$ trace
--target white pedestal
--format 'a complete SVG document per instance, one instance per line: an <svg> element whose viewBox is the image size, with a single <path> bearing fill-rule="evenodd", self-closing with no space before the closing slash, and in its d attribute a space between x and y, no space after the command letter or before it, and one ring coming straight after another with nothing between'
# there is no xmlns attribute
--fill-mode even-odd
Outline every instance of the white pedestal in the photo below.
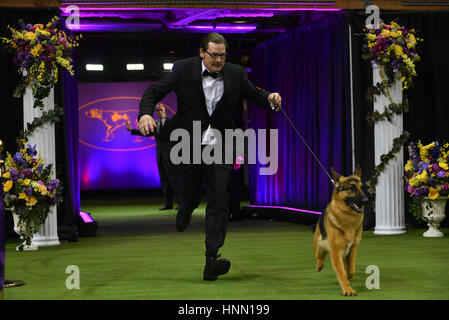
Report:
<svg viewBox="0 0 449 320"><path fill-rule="evenodd" d="M33 146L37 144L36 149L40 153L44 159L44 165L53 164L52 168L55 173L56 167L55 144L55 127L53 123L47 123L44 126L37 128L29 138L28 143ZM52 206L45 222L41 227L38 233L35 234L32 242L38 246L54 246L60 244L57 233L57 214L56 205ZM33 108L34 100L31 89L29 86L24 93L23 100L24 122L24 128L26 128L27 122L31 123L35 117L40 117L43 113L37 108ZM54 108L54 91L52 87L49 97L44 99L44 111L53 110Z"/></svg>
<svg viewBox="0 0 449 320"><path fill-rule="evenodd" d="M427 198L421 202L422 208L422 215L427 219L429 229L422 235L425 237L443 237L444 235L439 229L440 224L445 218L445 213L446 203L448 198L446 197L438 198L434 200L430 200Z"/></svg>
<svg viewBox="0 0 449 320"><path fill-rule="evenodd" d="M404 198L404 187L403 176L404 172L403 163L403 149L401 149L394 159L390 160L384 171L379 175L376 191L376 213L375 217L376 223L374 234L379 234L386 235L406 233L405 221ZM375 142L375 166L379 165L381 155L386 154L392 149L393 143L393 139L399 137L403 131L403 114L394 116L391 123L387 120L376 123L374 128ZM382 95L376 95L374 98L374 110L383 113L386 107L391 104L389 97ZM400 81L396 81L390 89L390 94L394 103L402 103L402 85ZM374 84L382 82L379 71L379 66L375 65L373 68L373 80Z"/></svg>

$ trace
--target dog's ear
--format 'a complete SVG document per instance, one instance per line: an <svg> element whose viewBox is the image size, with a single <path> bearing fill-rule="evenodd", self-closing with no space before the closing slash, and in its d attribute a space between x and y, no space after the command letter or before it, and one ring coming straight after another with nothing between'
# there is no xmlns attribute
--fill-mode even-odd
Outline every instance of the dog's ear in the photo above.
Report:
<svg viewBox="0 0 449 320"><path fill-rule="evenodd" d="M340 177L340 173L339 175L336 171L335 172L332 166L331 169L331 173L333 178L335 182L338 182Z"/></svg>
<svg viewBox="0 0 449 320"><path fill-rule="evenodd" d="M355 170L354 174L359 177L361 178L362 176L362 172L361 168L359 164L357 164Z"/></svg>

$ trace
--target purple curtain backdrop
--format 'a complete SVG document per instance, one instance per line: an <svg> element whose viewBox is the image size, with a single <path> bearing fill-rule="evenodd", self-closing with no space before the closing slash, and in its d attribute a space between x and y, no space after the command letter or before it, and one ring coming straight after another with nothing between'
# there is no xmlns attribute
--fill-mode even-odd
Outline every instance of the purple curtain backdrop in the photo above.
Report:
<svg viewBox="0 0 449 320"><path fill-rule="evenodd" d="M328 171L332 167L341 174L348 174L352 171L350 97L348 26L346 13L328 14L325 19L308 26L297 28L261 44L254 49L252 55L253 71L250 76L255 84L269 91L281 93L284 110L312 149ZM278 171L274 176L259 176L259 164L250 167L250 202L254 205L278 205L322 211L331 198L332 184L326 174L313 158L281 112L261 112L259 107L251 105L249 109L250 127L255 128L278 128L279 147L278 152Z"/></svg>
<svg viewBox="0 0 449 320"><path fill-rule="evenodd" d="M65 151L64 190L64 215L62 220L69 223L78 221L81 204L80 201L80 187L79 164L78 155L79 151L78 114L78 80L76 74L72 77L66 70L62 70L62 95L64 111L64 123L63 121L65 143L64 144ZM66 28L65 19L61 19L61 28L70 36L74 36L73 32ZM74 70L76 70L76 49L72 56L74 63Z"/></svg>

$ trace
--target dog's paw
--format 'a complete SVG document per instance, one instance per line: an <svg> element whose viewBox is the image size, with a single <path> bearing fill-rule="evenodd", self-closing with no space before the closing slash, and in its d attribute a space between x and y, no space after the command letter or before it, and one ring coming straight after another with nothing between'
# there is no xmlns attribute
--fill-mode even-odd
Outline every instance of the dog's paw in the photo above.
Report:
<svg viewBox="0 0 449 320"><path fill-rule="evenodd" d="M355 291L350 287L344 290L343 291L343 295L346 296L356 296L357 294L357 292Z"/></svg>
<svg viewBox="0 0 449 320"><path fill-rule="evenodd" d="M347 276L348 280L353 278L355 274L355 271L354 273L350 272L349 272Z"/></svg>
<svg viewBox="0 0 449 320"><path fill-rule="evenodd" d="M321 271L324 265L324 260L319 260L317 261L316 270L317 272Z"/></svg>

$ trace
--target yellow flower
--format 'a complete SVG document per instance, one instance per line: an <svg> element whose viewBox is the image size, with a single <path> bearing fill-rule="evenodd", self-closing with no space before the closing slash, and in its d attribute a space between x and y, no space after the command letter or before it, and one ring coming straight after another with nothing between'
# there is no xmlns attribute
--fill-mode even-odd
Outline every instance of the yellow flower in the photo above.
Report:
<svg viewBox="0 0 449 320"><path fill-rule="evenodd" d="M33 206L37 203L37 199L33 196L31 196L27 202L26 205L29 206Z"/></svg>
<svg viewBox="0 0 449 320"><path fill-rule="evenodd" d="M445 170L449 170L449 167L447 163L443 162L440 162L438 163L440 167L441 168Z"/></svg>
<svg viewBox="0 0 449 320"><path fill-rule="evenodd" d="M49 37L52 35L47 31L43 30L38 30L38 32L39 32L43 35Z"/></svg>
<svg viewBox="0 0 449 320"><path fill-rule="evenodd" d="M392 27L401 28L401 26L394 21L392 21L391 24Z"/></svg>
<svg viewBox="0 0 449 320"><path fill-rule="evenodd" d="M13 184L13 181L11 180L9 180L5 182L3 190L5 191L3 192L7 192L12 188Z"/></svg>
<svg viewBox="0 0 449 320"><path fill-rule="evenodd" d="M371 41L376 41L377 38L375 34L369 33L367 36L368 40Z"/></svg>
<svg viewBox="0 0 449 320"><path fill-rule="evenodd" d="M423 170L422 173L417 175L416 178L417 178L419 182L426 183L428 182L428 177L427 170Z"/></svg>
<svg viewBox="0 0 449 320"><path fill-rule="evenodd" d="M398 37L398 33L394 31L393 32L392 30L391 35L393 38L397 38Z"/></svg>
<svg viewBox="0 0 449 320"><path fill-rule="evenodd" d="M417 178L416 177L412 177L411 179L410 177L409 183L412 187L416 187L419 186L419 182Z"/></svg>
<svg viewBox="0 0 449 320"><path fill-rule="evenodd" d="M388 38L390 35L390 31L386 29L383 29L381 33L382 37L384 38Z"/></svg>
<svg viewBox="0 0 449 320"><path fill-rule="evenodd" d="M25 40L29 40L29 41L37 39L36 38L36 34L32 32L26 32L24 36Z"/></svg>
<svg viewBox="0 0 449 320"><path fill-rule="evenodd" d="M410 160L408 160L405 166L405 171L407 171L408 172L413 170L413 168L412 161Z"/></svg>
<svg viewBox="0 0 449 320"><path fill-rule="evenodd" d="M396 45L394 49L395 51L396 56L401 57L403 54L403 50L401 46L397 45Z"/></svg>
<svg viewBox="0 0 449 320"><path fill-rule="evenodd" d="M26 199L24 200L28 201L28 196L23 192L22 191L19 195L19 199Z"/></svg>
<svg viewBox="0 0 449 320"><path fill-rule="evenodd" d="M41 185L39 189L39 191L41 194L41 195L45 196L47 192L47 188L46 187Z"/></svg>
<svg viewBox="0 0 449 320"><path fill-rule="evenodd" d="M31 180L29 179L24 179L23 181L23 185L27 186L30 185Z"/></svg>
<svg viewBox="0 0 449 320"><path fill-rule="evenodd" d="M7 172L3 174L3 178L10 179L10 173L8 170Z"/></svg>
<svg viewBox="0 0 449 320"><path fill-rule="evenodd" d="M439 197L439 193L438 192L435 188L431 187L430 186L429 191L428 198L432 200L434 200L438 198Z"/></svg>
<svg viewBox="0 0 449 320"><path fill-rule="evenodd" d="M34 56L39 56L40 52L41 52L42 48L41 44L37 44L36 46L31 49L30 53Z"/></svg>

